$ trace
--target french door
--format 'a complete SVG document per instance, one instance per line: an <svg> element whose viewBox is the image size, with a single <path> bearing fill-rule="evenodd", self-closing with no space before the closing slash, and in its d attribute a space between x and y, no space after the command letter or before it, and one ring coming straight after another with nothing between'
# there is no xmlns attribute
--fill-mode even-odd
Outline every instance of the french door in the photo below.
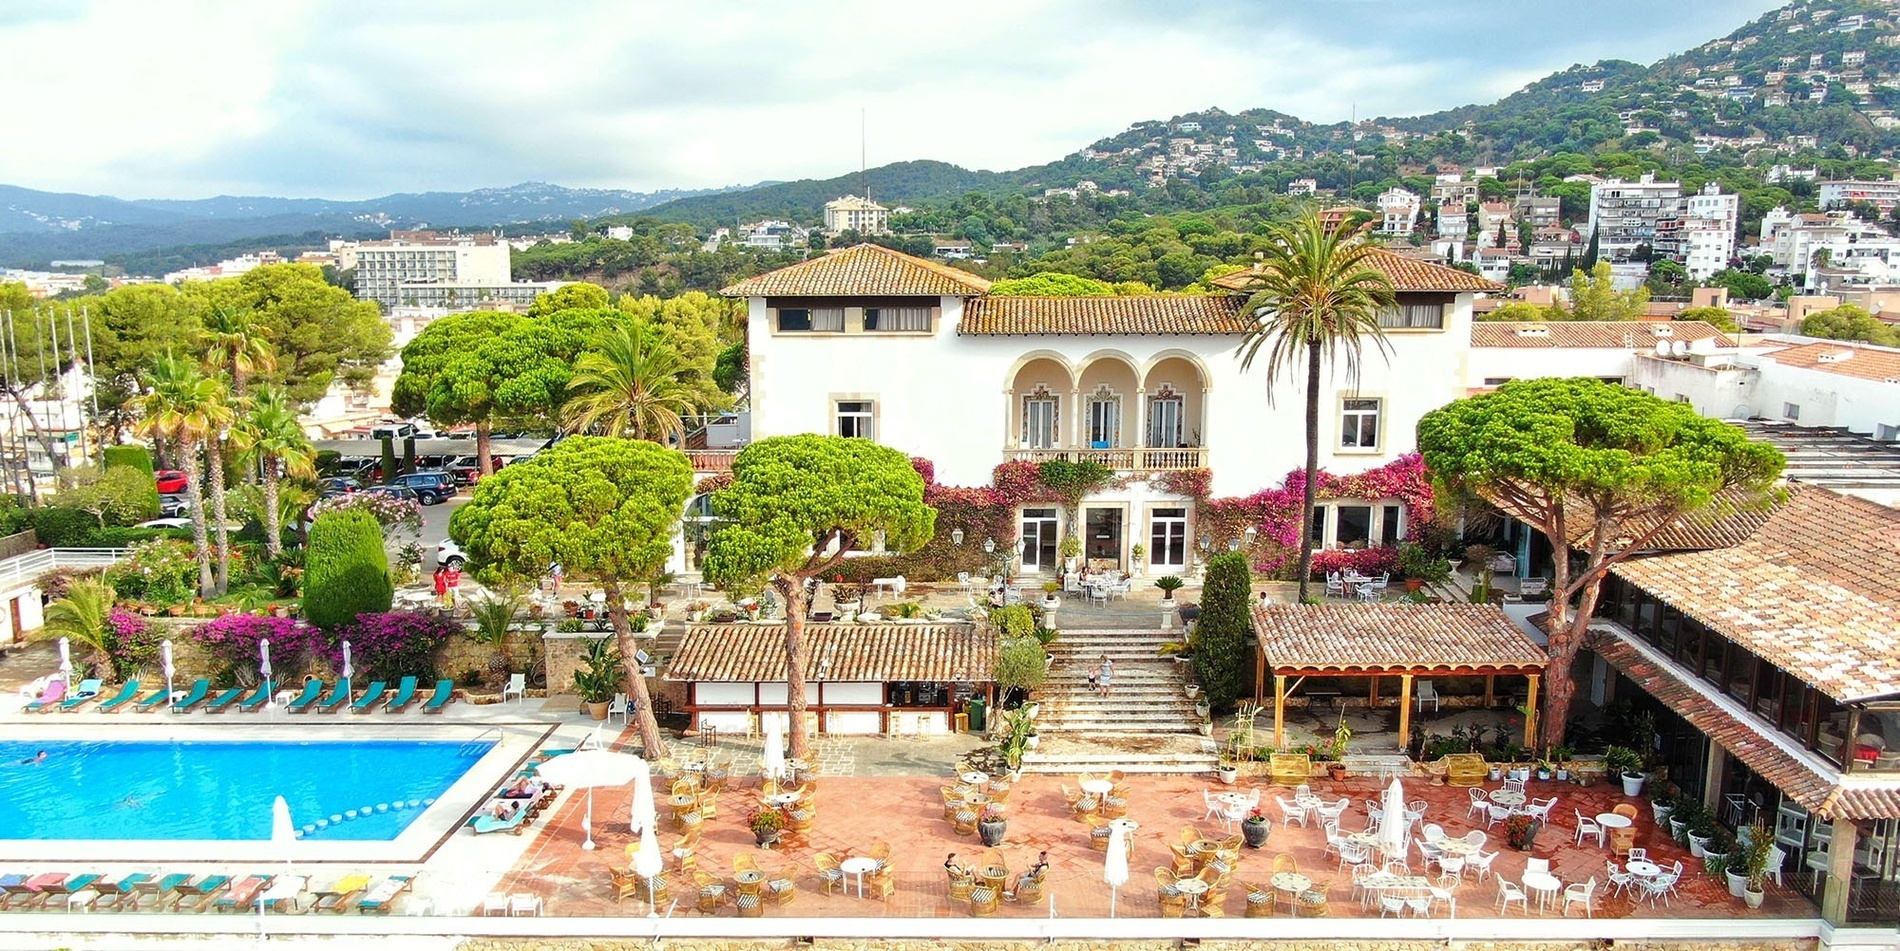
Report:
<svg viewBox="0 0 1900 951"><path fill-rule="evenodd" d="M1158 508L1152 512L1150 527L1149 562L1150 567L1157 570L1185 570L1188 547L1186 508Z"/></svg>
<svg viewBox="0 0 1900 951"><path fill-rule="evenodd" d="M1021 526L1022 551L1021 558L1021 567L1024 572L1041 571L1053 571L1059 566L1058 557L1057 510L1053 508L1030 508L1023 511Z"/></svg>

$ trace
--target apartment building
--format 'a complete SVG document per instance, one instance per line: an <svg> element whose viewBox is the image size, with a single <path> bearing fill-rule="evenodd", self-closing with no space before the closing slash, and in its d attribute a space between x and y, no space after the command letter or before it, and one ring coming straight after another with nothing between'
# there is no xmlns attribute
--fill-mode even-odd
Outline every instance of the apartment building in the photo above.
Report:
<svg viewBox="0 0 1900 951"><path fill-rule="evenodd" d="M1653 174L1644 174L1636 183L1613 179L1592 186L1587 233L1597 239L1600 257L1615 262L1626 261L1639 246L1655 247L1659 223L1680 213L1681 185L1675 182L1655 182Z"/></svg>
<svg viewBox="0 0 1900 951"><path fill-rule="evenodd" d="M878 235L889 233L889 209L864 197L846 195L825 204L823 211L825 229L833 234L847 230L855 230L861 234Z"/></svg>
<svg viewBox="0 0 1900 951"><path fill-rule="evenodd" d="M1849 180L1845 181L1821 182L1819 186L1819 204L1824 209L1844 207L1850 203L1867 202L1878 208L1883 216L1891 213L1896 204L1900 204L1900 180L1871 181L1867 180Z"/></svg>
<svg viewBox="0 0 1900 951"><path fill-rule="evenodd" d="M1393 235L1410 235L1414 232L1421 205L1419 196L1408 190L1394 187L1383 192L1376 198L1381 217L1380 231Z"/></svg>
<svg viewBox="0 0 1900 951"><path fill-rule="evenodd" d="M405 291L406 286L458 285L470 288L493 288L511 284L510 247L492 234L472 234L394 230L388 240L357 243L353 249L356 262L356 293L359 299L375 300L387 308L415 303Z"/></svg>

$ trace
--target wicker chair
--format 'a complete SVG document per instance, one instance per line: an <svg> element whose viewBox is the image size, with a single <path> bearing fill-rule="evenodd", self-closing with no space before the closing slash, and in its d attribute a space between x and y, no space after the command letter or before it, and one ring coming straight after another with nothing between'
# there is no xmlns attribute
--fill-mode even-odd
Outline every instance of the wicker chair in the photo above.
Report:
<svg viewBox="0 0 1900 951"><path fill-rule="evenodd" d="M694 879L697 891L696 909L703 914L716 914L719 907L728 900L728 887L716 877L705 872L695 872Z"/></svg>
<svg viewBox="0 0 1900 951"><path fill-rule="evenodd" d="M977 813L966 805L961 807L952 818L953 832L958 835L975 835L978 818Z"/></svg>
<svg viewBox="0 0 1900 951"><path fill-rule="evenodd" d="M609 868L608 870L615 892L616 903L630 898L638 898L643 890L643 886L639 877L632 874Z"/></svg>
<svg viewBox="0 0 1900 951"><path fill-rule="evenodd" d="M1046 874L1046 869L1032 876L1026 875L1017 883L1012 899L1019 904L1030 905L1040 904L1044 897L1043 887Z"/></svg>
<svg viewBox="0 0 1900 951"><path fill-rule="evenodd" d="M795 900L797 894L795 872L789 868L785 868L768 878L765 884L765 891L775 905L782 906L792 904Z"/></svg>
<svg viewBox="0 0 1900 951"><path fill-rule="evenodd" d="M814 856L813 861L819 875L820 880L826 894L830 894L844 887L844 877L839 861L829 853L820 852Z"/></svg>
<svg viewBox="0 0 1900 951"><path fill-rule="evenodd" d="M1288 873L1298 873L1298 866L1296 858L1290 853L1279 853L1273 856L1271 869L1273 874Z"/></svg>
<svg viewBox="0 0 1900 951"><path fill-rule="evenodd" d="M1270 757L1269 774L1272 784L1291 787L1306 783L1311 774L1311 760L1306 754L1274 753Z"/></svg>
<svg viewBox="0 0 1900 951"><path fill-rule="evenodd" d="M1446 781L1451 786L1469 787L1482 785L1488 777L1488 768L1481 754L1472 753L1446 754L1440 759L1446 768Z"/></svg>
<svg viewBox="0 0 1900 951"><path fill-rule="evenodd" d="M996 889L985 886L979 886L973 889L970 904L972 917L989 917L995 915L1000 905L1001 897L1000 892Z"/></svg>
<svg viewBox="0 0 1900 951"><path fill-rule="evenodd" d="M1191 875L1195 873L1193 856L1185 846L1175 843L1169 843L1169 848L1172 856L1173 870L1177 875Z"/></svg>
<svg viewBox="0 0 1900 951"><path fill-rule="evenodd" d="M962 874L946 869L948 880L948 897L951 902L970 902L975 885L975 878L967 872Z"/></svg>
<svg viewBox="0 0 1900 951"><path fill-rule="evenodd" d="M755 859L749 854L740 853L733 856L733 867L735 875L747 872L756 872L760 871Z"/></svg>
<svg viewBox="0 0 1900 951"><path fill-rule="evenodd" d="M871 873L868 877L866 888L881 900L887 899L896 892L894 871L890 866L886 865Z"/></svg>
<svg viewBox="0 0 1900 951"><path fill-rule="evenodd" d="M1320 917L1328 915L1328 893L1332 885L1331 881L1315 884L1294 898L1293 909L1295 916Z"/></svg>
<svg viewBox="0 0 1900 951"><path fill-rule="evenodd" d="M1112 819L1125 817L1127 813L1128 801L1126 797L1118 797L1112 793L1104 799L1104 805L1101 813L1104 817Z"/></svg>
<svg viewBox="0 0 1900 951"><path fill-rule="evenodd" d="M1112 830L1108 821L1099 816L1087 816L1084 821L1089 827L1089 849L1106 853Z"/></svg>
<svg viewBox="0 0 1900 951"><path fill-rule="evenodd" d="M1161 867L1155 869L1154 873L1157 885L1157 895L1162 918L1184 918L1187 902L1186 896L1176 886L1177 877L1170 868Z"/></svg>
<svg viewBox="0 0 1900 951"><path fill-rule="evenodd" d="M1271 917L1274 912L1276 896L1273 890L1251 883L1243 882L1247 897L1246 908L1244 916L1248 918L1262 918Z"/></svg>

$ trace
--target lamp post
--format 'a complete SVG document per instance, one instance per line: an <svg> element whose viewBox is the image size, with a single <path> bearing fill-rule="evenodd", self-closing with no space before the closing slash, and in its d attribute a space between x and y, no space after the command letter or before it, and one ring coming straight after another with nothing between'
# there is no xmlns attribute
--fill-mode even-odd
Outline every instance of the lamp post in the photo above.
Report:
<svg viewBox="0 0 1900 951"><path fill-rule="evenodd" d="M955 528L951 533L951 539L954 546L961 546L964 540L965 534L962 528Z"/></svg>
<svg viewBox="0 0 1900 951"><path fill-rule="evenodd" d="M1229 552L1238 552L1241 546L1241 540L1237 537L1228 539L1227 548Z"/></svg>

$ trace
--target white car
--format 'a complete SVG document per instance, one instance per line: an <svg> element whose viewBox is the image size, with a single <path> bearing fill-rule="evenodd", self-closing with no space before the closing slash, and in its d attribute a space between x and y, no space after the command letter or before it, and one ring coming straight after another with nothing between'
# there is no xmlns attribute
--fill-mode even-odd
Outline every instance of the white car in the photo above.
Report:
<svg viewBox="0 0 1900 951"><path fill-rule="evenodd" d="M165 517L138 523L136 527L143 529L189 529L192 525L191 519L183 517Z"/></svg>
<svg viewBox="0 0 1900 951"><path fill-rule="evenodd" d="M437 566L443 566L460 568L466 560L464 553L458 544L450 539L446 539L439 543L436 554L436 562Z"/></svg>

